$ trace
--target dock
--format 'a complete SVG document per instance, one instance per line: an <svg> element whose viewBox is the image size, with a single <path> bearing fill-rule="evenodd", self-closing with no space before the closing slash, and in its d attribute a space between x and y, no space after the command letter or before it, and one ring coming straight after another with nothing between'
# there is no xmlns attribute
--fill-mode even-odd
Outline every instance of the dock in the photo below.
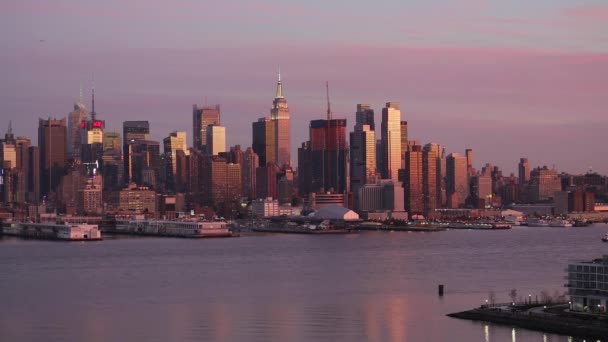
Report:
<svg viewBox="0 0 608 342"><path fill-rule="evenodd" d="M13 236L22 238L48 240L73 241L97 241L102 240L102 235L97 225L88 224L60 223L43 223L21 222L13 222L9 221L2 224L0 231L1 235Z"/></svg>
<svg viewBox="0 0 608 342"><path fill-rule="evenodd" d="M252 232L274 233L293 234L299 234L320 235L343 234L348 234L355 233L355 231L351 229L311 229L304 227L277 227L270 226L266 227L256 227L252 228Z"/></svg>
<svg viewBox="0 0 608 342"><path fill-rule="evenodd" d="M487 322L518 327L543 332L570 336L583 339L604 340L608 338L608 316L604 315L585 315L570 313L567 312L568 304L554 305L545 310L546 305L521 305L513 306L509 304L489 306L485 306L471 310L449 314L447 316L455 318Z"/></svg>
<svg viewBox="0 0 608 342"><path fill-rule="evenodd" d="M448 228L439 226L400 226L380 225L376 225L372 226L368 225L360 225L356 227L357 230L368 231L390 231L413 232L435 232L444 231Z"/></svg>

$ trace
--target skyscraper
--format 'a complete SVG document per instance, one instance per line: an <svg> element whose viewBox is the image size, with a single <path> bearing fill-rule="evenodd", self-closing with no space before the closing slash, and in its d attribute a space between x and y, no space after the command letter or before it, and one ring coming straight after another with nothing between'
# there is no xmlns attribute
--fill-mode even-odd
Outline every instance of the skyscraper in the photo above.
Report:
<svg viewBox="0 0 608 342"><path fill-rule="evenodd" d="M436 152L432 150L427 150L424 148L422 154L422 160L423 168L422 166L423 178L423 213L426 218L433 214L438 205L437 195L441 193L438 190L437 176L438 172L437 168L439 164Z"/></svg>
<svg viewBox="0 0 608 342"><path fill-rule="evenodd" d="M218 155L222 152L226 152L226 128L222 126L216 125L208 125L206 135L206 153L210 155Z"/></svg>
<svg viewBox="0 0 608 342"><path fill-rule="evenodd" d="M403 159L405 153L408 149L409 142L408 139L408 122L406 121L401 121L400 123L401 143L401 155ZM401 166L404 167L404 164Z"/></svg>
<svg viewBox="0 0 608 342"><path fill-rule="evenodd" d="M350 187L348 163L348 152L346 140L346 119L311 120L309 130L310 140L312 176L312 192L327 191L332 191L336 193L344 193Z"/></svg>
<svg viewBox="0 0 608 342"><path fill-rule="evenodd" d="M68 114L67 141L68 141L67 150L67 157L76 160L80 160L81 156L81 148L83 143L82 138L82 131L86 126L85 120L86 118L86 110L81 97L79 101L74 103L73 111Z"/></svg>
<svg viewBox="0 0 608 342"><path fill-rule="evenodd" d="M423 212L423 202L424 198L423 187L423 154L421 146L417 145L413 145L405 154L405 163L403 184L405 195L405 209L409 215L422 214Z"/></svg>
<svg viewBox="0 0 608 342"><path fill-rule="evenodd" d="M124 183L128 185L131 181L136 182L136 179L141 179L141 169L137 169L134 164L135 158L134 154L135 152L142 149L138 143L140 141L150 141L150 126L148 121L123 121L123 156L124 168L122 174L125 176Z"/></svg>
<svg viewBox="0 0 608 342"><path fill-rule="evenodd" d="M187 147L187 137L185 131L175 131L163 140L164 151L165 155L165 173L167 177L166 182L167 188L175 191L177 167L177 152L180 151L189 154L189 151Z"/></svg>
<svg viewBox="0 0 608 342"><path fill-rule="evenodd" d="M210 154L206 147L207 141L206 134L207 136L207 126L212 125L220 125L220 105L210 106L206 106L199 108L195 103L193 106L193 147L202 151L206 154Z"/></svg>
<svg viewBox="0 0 608 342"><path fill-rule="evenodd" d="M375 124L374 111L369 104L357 104L356 119L355 125L359 125L360 126L365 125L369 125L371 131L375 131Z"/></svg>
<svg viewBox="0 0 608 342"><path fill-rule="evenodd" d="M457 153L452 153L447 156L446 165L446 189L449 208L457 208L464 205L469 193L469 189L467 173L467 161L465 157Z"/></svg>
<svg viewBox="0 0 608 342"><path fill-rule="evenodd" d="M375 133L369 124L364 124L356 123L354 131L350 133L350 149L351 185L351 190L355 197L355 208L357 205L358 189L365 184L376 183L376 146Z"/></svg>
<svg viewBox="0 0 608 342"><path fill-rule="evenodd" d="M445 180L446 166L445 149L439 144L434 143L430 143L424 146L424 151L428 153L429 159L431 152L435 155L436 161L436 165L435 169L436 175L436 179L435 183L436 189L436 196L435 194L436 202L436 208L441 208L445 206ZM430 193L428 196L431 197ZM430 185L431 180L429 180Z"/></svg>
<svg viewBox="0 0 608 342"><path fill-rule="evenodd" d="M387 179L398 180L398 171L401 167L401 157L402 153L401 148L401 114L398 102L387 102L385 107L382 112L382 125L381 129L384 159L383 173L382 178Z"/></svg>
<svg viewBox="0 0 608 342"><path fill-rule="evenodd" d="M276 160L276 164L280 167L291 164L291 153L290 114L286 99L284 97L280 74L279 75L276 94L271 111L271 119L274 123L275 138L274 153Z"/></svg>
<svg viewBox="0 0 608 342"><path fill-rule="evenodd" d="M243 160L242 178L243 196L244 196L250 199L254 199L256 195L256 169L259 165L259 157L250 146L244 153Z"/></svg>
<svg viewBox="0 0 608 342"><path fill-rule="evenodd" d="M268 118L260 118L252 124L252 148L259 157L260 166L264 166L269 162L276 163L276 127L273 121Z"/></svg>
<svg viewBox="0 0 608 342"><path fill-rule="evenodd" d="M472 149L466 149L465 152L467 167L467 175L471 176L474 174L473 163L473 153Z"/></svg>
<svg viewBox="0 0 608 342"><path fill-rule="evenodd" d="M38 140L40 149L41 185L41 189L43 196L54 190L65 170L66 163L67 137L67 132L66 119L50 119L39 119L38 136Z"/></svg>
<svg viewBox="0 0 608 342"><path fill-rule="evenodd" d="M529 182L530 180L530 168L529 163L527 158L520 158L520 161L518 165L519 177L519 185L523 185Z"/></svg>

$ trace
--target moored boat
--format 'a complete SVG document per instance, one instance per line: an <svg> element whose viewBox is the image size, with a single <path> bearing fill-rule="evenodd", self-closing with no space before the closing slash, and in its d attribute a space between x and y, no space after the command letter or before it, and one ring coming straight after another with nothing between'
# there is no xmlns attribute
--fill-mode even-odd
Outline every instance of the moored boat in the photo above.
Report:
<svg viewBox="0 0 608 342"><path fill-rule="evenodd" d="M4 235L26 238L51 240L74 241L90 241L103 240L97 225L90 224L58 223L41 223L25 222L7 221L2 224L1 232Z"/></svg>
<svg viewBox="0 0 608 342"><path fill-rule="evenodd" d="M608 242L608 233L607 233L600 239L604 242Z"/></svg>
<svg viewBox="0 0 608 342"><path fill-rule="evenodd" d="M562 219L554 219L549 222L549 226L552 227L572 227L573 225L570 221Z"/></svg>
<svg viewBox="0 0 608 342"><path fill-rule="evenodd" d="M197 238L230 237L239 236L229 229L227 223L222 221L177 220L165 220L141 219L129 220L117 219L114 229L109 232L121 234L159 236L174 237Z"/></svg>

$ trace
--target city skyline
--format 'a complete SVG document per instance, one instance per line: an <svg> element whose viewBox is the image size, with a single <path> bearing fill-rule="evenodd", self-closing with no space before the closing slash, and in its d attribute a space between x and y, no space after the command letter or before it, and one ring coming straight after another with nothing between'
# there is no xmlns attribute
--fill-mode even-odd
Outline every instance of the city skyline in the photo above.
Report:
<svg viewBox="0 0 608 342"><path fill-rule="evenodd" d="M9 2L0 17L9 29L0 31L0 40L6 48L0 54L0 62L6 66L7 75L0 84L0 112L5 119L12 119L15 133L35 137L34 121L41 117L61 117L70 112L80 84L88 84L95 73L97 110L107 123L106 131L120 131L122 120L150 120L153 139L159 141L172 131L190 131L190 106L194 103L222 104L223 123L228 133L227 145L249 145L250 123L268 114L276 79L276 69L281 65L293 127L307 126L309 121L324 117L325 106L324 81L332 85L332 105L335 117L348 119L348 131L353 127L357 103L370 103L378 115L387 100L401 103L403 119L410 123L410 139L440 143L452 151L475 149L477 169L487 161L516 173L516 162L525 155L532 165L555 165L560 170L582 174L591 166L600 173L608 173L608 161L596 157L601 154L600 140L608 123L604 110L608 104L602 90L608 88L608 46L600 33L608 8L597 1L576 2L564 1L529 4L498 4L488 1L435 1L407 4L384 2L371 7L356 3L345 9L333 3L321 8L319 3L287 4L268 2L239 6L232 1L212 6L184 1L167 7L154 2L122 4L120 13L112 1L105 3L57 1L51 5L37 1ZM306 140L306 130L292 131L292 161L299 143ZM280 32L259 23L277 19L290 21ZM193 26L185 24L194 13L208 19ZM383 17L399 19L385 26L370 24ZM328 26L337 10L336 20L346 25L343 30ZM157 20L173 25L171 32L162 29ZM320 25L303 27L311 16ZM234 30L212 28L221 21L220 27L236 25ZM127 25L138 24L143 30L127 29ZM450 20L440 20L447 8ZM352 20L367 16L371 20ZM72 30L75 25L87 30ZM116 34L122 29L130 34Z"/></svg>

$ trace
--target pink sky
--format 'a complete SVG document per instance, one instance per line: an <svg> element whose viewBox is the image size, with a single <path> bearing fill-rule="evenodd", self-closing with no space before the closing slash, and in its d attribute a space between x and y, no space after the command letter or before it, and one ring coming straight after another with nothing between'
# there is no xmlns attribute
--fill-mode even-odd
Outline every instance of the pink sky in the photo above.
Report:
<svg viewBox="0 0 608 342"><path fill-rule="evenodd" d="M281 66L287 100L292 111L294 148L307 138L307 121L322 117L325 110L324 82L329 80L335 117L347 117L352 128L356 103L372 103L379 126L381 109L386 101L401 101L402 117L410 122L410 136L423 142L445 143L449 151L463 152L465 148L474 148L476 168L487 161L514 172L518 157L528 157L533 165L555 165L559 170L580 173L591 167L608 174L608 161L603 156L608 117L608 43L605 25L608 6L572 4L561 0L552 5L520 5L524 8L481 1L454 2L438 1L408 7L388 1L373 5L355 3L344 11L330 12L337 5L328 3L329 10L319 12L315 1L298 4L230 1L216 4L181 1L170 8L156 1L134 2L120 6L111 1L107 3L35 2L30 0L0 4L0 44L0 63L5 71L0 82L0 130L12 119L15 133L36 138L37 117L67 115L81 82L88 86L93 72L96 80L96 107L111 129L120 130L122 120L148 119L151 123L154 139L161 139L173 130L185 130L191 135L191 105L205 101L222 104L222 122L227 128L230 144L251 145L251 121L268 114L274 92L277 68Z"/></svg>

